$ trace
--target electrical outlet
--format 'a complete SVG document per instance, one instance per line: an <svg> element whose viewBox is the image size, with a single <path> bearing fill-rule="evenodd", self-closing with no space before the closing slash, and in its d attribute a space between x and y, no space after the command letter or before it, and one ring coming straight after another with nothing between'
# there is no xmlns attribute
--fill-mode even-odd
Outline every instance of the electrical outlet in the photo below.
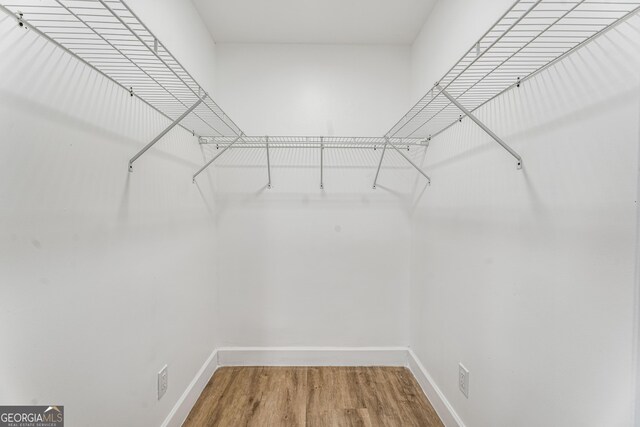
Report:
<svg viewBox="0 0 640 427"><path fill-rule="evenodd" d="M469 372L460 362L459 364L459 377L458 382L460 391L462 392L464 396L468 398L469 392Z"/></svg>
<svg viewBox="0 0 640 427"><path fill-rule="evenodd" d="M160 400L166 392L168 387L168 367L166 364L158 373L158 400Z"/></svg>

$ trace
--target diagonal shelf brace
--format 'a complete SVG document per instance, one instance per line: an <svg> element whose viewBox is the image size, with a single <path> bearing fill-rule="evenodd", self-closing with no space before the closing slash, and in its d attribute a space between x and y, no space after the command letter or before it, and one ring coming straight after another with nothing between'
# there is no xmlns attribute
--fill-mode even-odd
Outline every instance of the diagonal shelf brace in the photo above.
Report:
<svg viewBox="0 0 640 427"><path fill-rule="evenodd" d="M409 163L422 175L427 179L429 186L431 183L430 177L407 156L399 149L385 137L385 142L378 167L378 168L374 182L373 189L376 189L376 186L378 177L384 156L387 144L395 150Z"/></svg>
<svg viewBox="0 0 640 427"><path fill-rule="evenodd" d="M521 156L510 147L499 137L485 125L467 109L444 89L437 83L436 87L445 97L459 109L468 117L490 136L507 151L517 160L517 169L522 169L522 160Z"/></svg>
<svg viewBox="0 0 640 427"><path fill-rule="evenodd" d="M195 181L196 177L206 169L213 163L230 148L237 142L243 138L245 134L242 134L239 136L228 145L224 148L214 157L201 168L193 175L192 180L195 184Z"/></svg>
<svg viewBox="0 0 640 427"><path fill-rule="evenodd" d="M374 179L373 188L375 190L381 167L384 157L386 150L387 144L389 143L389 139L385 137L385 140L379 162L375 177Z"/></svg>
<svg viewBox="0 0 640 427"><path fill-rule="evenodd" d="M172 129L182 121L186 117L197 107L203 102L207 95L201 97L187 110L179 117L175 120L157 136L141 150L129 160L129 171L132 172L133 170L133 163L148 150L154 145Z"/></svg>
<svg viewBox="0 0 640 427"><path fill-rule="evenodd" d="M270 189L272 188L271 179L270 157L269 148L269 138L268 136L265 138L266 142L266 155L267 163L268 179L268 183L267 188Z"/></svg>
<svg viewBox="0 0 640 427"><path fill-rule="evenodd" d="M323 141L323 137L321 137L320 154L320 189L324 189L323 168L323 163L324 163L323 159L324 145Z"/></svg>
<svg viewBox="0 0 640 427"><path fill-rule="evenodd" d="M421 174L427 179L429 185L431 184L431 180L429 176L419 167L407 156L399 149L394 145L394 144L390 143L388 144L394 149L408 162Z"/></svg>

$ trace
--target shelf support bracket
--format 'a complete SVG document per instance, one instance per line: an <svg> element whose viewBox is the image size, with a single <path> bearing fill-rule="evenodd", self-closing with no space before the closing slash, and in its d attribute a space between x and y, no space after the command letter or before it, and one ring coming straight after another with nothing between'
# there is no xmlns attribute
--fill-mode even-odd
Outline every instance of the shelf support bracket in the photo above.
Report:
<svg viewBox="0 0 640 427"><path fill-rule="evenodd" d="M192 180L195 184L195 181L196 177L200 174L212 164L222 155L237 142L243 138L245 134L241 134L228 145L223 148L219 153L208 162L193 175Z"/></svg>
<svg viewBox="0 0 640 427"><path fill-rule="evenodd" d="M323 137L321 137L320 152L320 189L324 189L323 176L323 152L324 150Z"/></svg>
<svg viewBox="0 0 640 427"><path fill-rule="evenodd" d="M389 145L394 149L408 162L421 174L427 179L429 185L431 184L431 180L430 177L407 156L399 149L393 144L389 141Z"/></svg>
<svg viewBox="0 0 640 427"><path fill-rule="evenodd" d="M207 95L201 97L188 109L179 117L175 120L157 136L141 150L136 154L129 160L129 172L133 172L133 163L154 145L172 129L182 121L186 117L197 107L204 101Z"/></svg>
<svg viewBox="0 0 640 427"><path fill-rule="evenodd" d="M268 176L268 186L267 184L268 189L272 189L271 178L270 160L269 145L269 138L270 137L266 136L266 156L267 160Z"/></svg>
<svg viewBox="0 0 640 427"><path fill-rule="evenodd" d="M438 84L437 83L436 87L444 96L467 116L492 138L514 157L517 161L517 169L522 169L522 164L523 162L521 156L510 147L499 137L485 125L467 109L456 99Z"/></svg>
<svg viewBox="0 0 640 427"><path fill-rule="evenodd" d="M376 189L376 185L382 162L385 152L387 145L391 146L395 150L409 163L422 175L427 179L429 186L431 183L430 177L407 156L399 149L392 143L390 141L388 137L385 137L385 143L383 147L383 150L378 167L378 168L374 182L373 189Z"/></svg>
<svg viewBox="0 0 640 427"><path fill-rule="evenodd" d="M377 182L381 167L386 150L388 139L389 138L385 137L385 143L384 143L382 151L377 169L374 180L373 187L374 191L376 188Z"/></svg>

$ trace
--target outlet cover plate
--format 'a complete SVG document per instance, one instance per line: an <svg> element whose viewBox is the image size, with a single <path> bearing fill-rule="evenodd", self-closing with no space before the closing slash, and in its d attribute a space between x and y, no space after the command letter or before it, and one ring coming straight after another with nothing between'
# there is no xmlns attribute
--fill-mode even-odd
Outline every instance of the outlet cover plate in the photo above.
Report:
<svg viewBox="0 0 640 427"><path fill-rule="evenodd" d="M459 363L459 377L458 379L459 389L467 399L469 396L469 371L461 364L463 363Z"/></svg>
<svg viewBox="0 0 640 427"><path fill-rule="evenodd" d="M168 386L168 367L166 364L158 373L158 400L159 400L163 397L167 390Z"/></svg>

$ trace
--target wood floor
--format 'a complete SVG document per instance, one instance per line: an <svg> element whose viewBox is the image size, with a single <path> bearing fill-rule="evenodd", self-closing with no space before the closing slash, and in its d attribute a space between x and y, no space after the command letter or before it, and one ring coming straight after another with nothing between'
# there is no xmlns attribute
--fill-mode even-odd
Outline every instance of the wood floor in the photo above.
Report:
<svg viewBox="0 0 640 427"><path fill-rule="evenodd" d="M225 367L217 370L198 400L183 426L193 427L208 426L307 426L311 427L330 426L409 426L430 427L443 425L412 375L406 368L382 367Z"/></svg>

